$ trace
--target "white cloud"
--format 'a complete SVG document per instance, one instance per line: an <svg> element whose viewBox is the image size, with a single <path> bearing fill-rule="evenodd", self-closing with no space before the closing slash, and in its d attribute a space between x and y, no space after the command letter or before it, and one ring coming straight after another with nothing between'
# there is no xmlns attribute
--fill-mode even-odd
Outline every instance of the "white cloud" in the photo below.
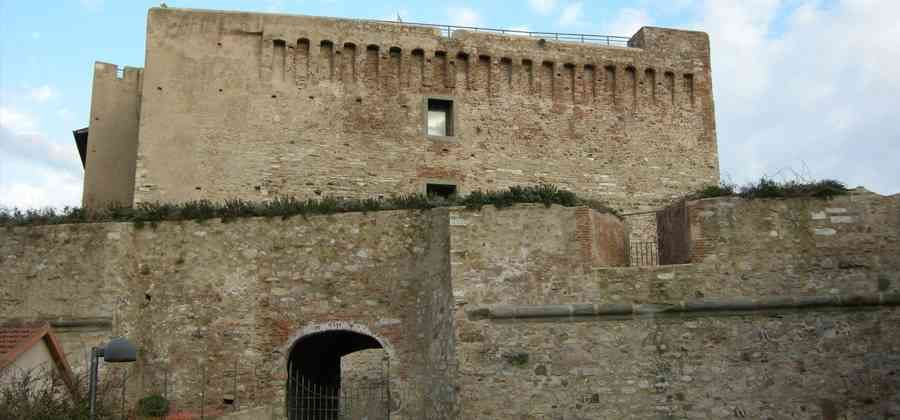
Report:
<svg viewBox="0 0 900 420"><path fill-rule="evenodd" d="M56 208L80 206L82 185L80 178L66 173L44 170L32 171L27 182L19 182L7 183L0 179L0 207L17 207L22 209L54 207Z"/></svg>
<svg viewBox="0 0 900 420"><path fill-rule="evenodd" d="M560 25L565 26L570 26L574 25L578 22L582 15L582 3L578 2L569 4L564 7L559 19Z"/></svg>
<svg viewBox="0 0 900 420"><path fill-rule="evenodd" d="M80 201L81 177L80 161L74 144L65 140L57 141L46 136L39 127L38 119L32 115L9 107L0 107L0 163L0 205L26 207L77 205Z"/></svg>
<svg viewBox="0 0 900 420"><path fill-rule="evenodd" d="M57 96L57 92L53 88L48 85L42 85L42 86L30 89L29 94L31 99L37 102L44 102L56 96Z"/></svg>
<svg viewBox="0 0 900 420"><path fill-rule="evenodd" d="M875 0L864 2L845 0L824 8L820 2L809 0L784 4L776 0L759 0L725 4L719 1L708 0L698 9L699 21L696 27L710 33L720 158L723 176L744 182L766 175L797 171L814 178L837 178L853 186L862 185L881 193L900 193L900 128L896 124L897 99L900 95L900 83L893 69L900 68L900 27L892 18L900 13L900 2Z"/></svg>
<svg viewBox="0 0 900 420"><path fill-rule="evenodd" d="M17 135L24 134L32 134L36 133L36 119L31 115L19 112L11 108L5 107L0 107L0 128L3 128Z"/></svg>
<svg viewBox="0 0 900 420"><path fill-rule="evenodd" d="M481 17L475 10L465 7L455 7L448 9L448 16L452 25L465 26L479 26L481 21Z"/></svg>
<svg viewBox="0 0 900 420"><path fill-rule="evenodd" d="M529 0L528 3L532 10L540 14L545 15L549 14L556 8L557 0Z"/></svg>
<svg viewBox="0 0 900 420"><path fill-rule="evenodd" d="M621 36L630 36L636 33L641 27L651 25L653 20L645 9L623 8L616 15L613 19L602 25L600 33Z"/></svg>

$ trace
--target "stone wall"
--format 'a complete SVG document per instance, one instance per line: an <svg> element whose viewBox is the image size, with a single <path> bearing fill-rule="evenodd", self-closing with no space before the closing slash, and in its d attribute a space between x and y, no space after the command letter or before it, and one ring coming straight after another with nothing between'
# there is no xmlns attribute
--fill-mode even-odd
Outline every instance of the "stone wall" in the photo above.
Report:
<svg viewBox="0 0 900 420"><path fill-rule="evenodd" d="M458 303L456 324L462 418L826 418L880 418L900 415L899 336L890 326L900 318L900 240L900 196L886 197L860 192L831 200L772 200L710 199L687 203L692 237L702 230L704 257L693 264L652 267L594 267L586 272L574 269L539 283L521 283L514 289L492 271L474 265L462 281L454 264L454 290ZM531 278L547 271L544 264L518 264L517 278ZM485 281L472 282L481 269L487 273Z"/></svg>
<svg viewBox="0 0 900 420"><path fill-rule="evenodd" d="M226 396L235 396L241 407L273 402L283 405L288 351L296 339L312 333L337 329L350 330L376 337L391 357L391 378L396 389L423 389L418 406L430 410L420 414L432 418L455 415L455 395L451 382L454 363L447 210L397 211L287 219L243 219L229 223L213 220L202 222L164 222L154 226L116 223L0 228L0 268L5 282L0 290L0 318L111 319L111 334L130 336L140 347L140 359L132 371L129 391L136 397L164 391L183 409L198 408L204 376L207 380L206 404L220 404ZM110 338L106 335L92 335L91 346ZM236 382L230 371L242 371Z"/></svg>
<svg viewBox="0 0 900 420"><path fill-rule="evenodd" d="M805 270L860 269L895 271L900 270L900 261L896 258L900 233L900 196L882 196L863 190L855 190L849 195L836 197L830 200L807 199L767 200L716 199L688 202L691 255L691 261L730 261L731 265L745 271L761 272L786 270L799 271Z"/></svg>
<svg viewBox="0 0 900 420"><path fill-rule="evenodd" d="M568 208L555 205L549 208L539 205L520 205L500 210L488 206L479 211L455 209L450 214L451 258L454 296L458 305L468 302L491 303L547 303L551 297L571 296L581 287L573 284L572 279L579 279L593 267L627 265L626 252L627 236L623 222L614 216L597 212L586 207Z"/></svg>
<svg viewBox="0 0 900 420"><path fill-rule="evenodd" d="M506 209L397 211L303 218L161 223L154 227L120 223L0 228L0 269L6 281L0 289L0 318L44 318L70 329L71 342L94 344L107 338L102 329L136 338L143 352L129 388L136 396L166 388L180 404L196 407L199 382L208 374L210 403L235 394L242 408L268 404L277 418L283 404L287 352L297 338L332 329L347 329L378 338L389 357L391 385L403 396L406 418L573 418L889 418L900 415L900 334L895 326L900 320L900 227L899 196L885 197L859 192L830 200L768 200L712 199L686 203L693 250L702 242L703 257L690 264L649 267L616 267L626 235L621 220L586 209L521 205ZM371 357L356 364L365 372L374 363ZM249 375L229 376L235 365ZM74 328L95 328L78 336Z"/></svg>
<svg viewBox="0 0 900 420"><path fill-rule="evenodd" d="M707 34L645 27L629 48L457 31L449 38L428 27L313 17L154 8L150 9L134 202L240 198L258 200L280 195L311 197L328 194L365 197L424 191L427 182L455 183L461 192L549 182L624 209L652 210L676 196L718 180L716 146ZM454 136L436 138L425 134L425 102L430 95L453 99Z"/></svg>
<svg viewBox="0 0 900 420"><path fill-rule="evenodd" d="M578 419L734 418L765 419L799 418L832 419L890 418L900 415L900 330L894 327L900 320L900 310L896 308L871 311L839 312L803 312L659 319L649 316L606 321L586 317L580 320L550 319L475 322L481 335L477 342L460 343L462 386L461 395L462 419L553 418Z"/></svg>

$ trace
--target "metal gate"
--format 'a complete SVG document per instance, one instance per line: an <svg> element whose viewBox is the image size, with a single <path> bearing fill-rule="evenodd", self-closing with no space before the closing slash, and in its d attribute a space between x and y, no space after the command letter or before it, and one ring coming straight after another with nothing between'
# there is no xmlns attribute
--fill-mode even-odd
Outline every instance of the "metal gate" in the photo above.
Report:
<svg viewBox="0 0 900 420"><path fill-rule="evenodd" d="M303 376L294 374L289 377L288 384L287 412L289 420L385 420L390 418L391 398L388 381L382 381L364 384L352 384L336 386L327 384L322 384Z"/></svg>

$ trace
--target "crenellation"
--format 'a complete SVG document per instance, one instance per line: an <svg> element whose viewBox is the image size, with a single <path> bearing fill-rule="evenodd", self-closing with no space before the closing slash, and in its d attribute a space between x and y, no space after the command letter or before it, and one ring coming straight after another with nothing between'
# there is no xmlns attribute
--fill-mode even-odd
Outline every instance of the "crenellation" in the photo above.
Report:
<svg viewBox="0 0 900 420"><path fill-rule="evenodd" d="M582 103L587 104L593 103L596 97L597 91L597 78L594 64L584 64L581 78L582 86Z"/></svg>
<svg viewBox="0 0 900 420"><path fill-rule="evenodd" d="M439 89L443 92L447 92L447 89L452 87L450 82L449 73L449 66L446 51L438 50L434 52L433 65L433 80L432 87Z"/></svg>
<svg viewBox="0 0 900 420"><path fill-rule="evenodd" d="M287 72L287 52L286 41L279 39L273 40L272 63L272 71L273 81L278 82L284 82L289 79L286 78Z"/></svg>
<svg viewBox="0 0 900 420"><path fill-rule="evenodd" d="M687 107L693 108L695 103L694 88L694 81L693 74L687 73L683 75L684 85L683 93L685 98L683 102Z"/></svg>
<svg viewBox="0 0 900 420"><path fill-rule="evenodd" d="M647 98L649 103L656 109L657 101L657 85L656 70L648 67L644 72L644 77L642 82L643 86L642 94Z"/></svg>
<svg viewBox="0 0 900 420"><path fill-rule="evenodd" d="M428 78L426 75L425 51L420 48L412 49L410 63L411 69L409 74L410 78L410 87L413 93L421 91L426 87Z"/></svg>
<svg viewBox="0 0 900 420"><path fill-rule="evenodd" d="M366 46L365 65L365 80L367 87L377 90L380 70L380 66L379 45L370 44Z"/></svg>
<svg viewBox="0 0 900 420"><path fill-rule="evenodd" d="M295 85L299 86L306 86L310 81L310 40L306 38L301 38L297 40L297 45L294 52Z"/></svg>
<svg viewBox="0 0 900 420"><path fill-rule="evenodd" d="M666 71L664 74L665 84L664 82L664 87L666 95L669 99L669 106L676 106L675 91L675 74L671 71Z"/></svg>
<svg viewBox="0 0 900 420"><path fill-rule="evenodd" d="M356 44L351 42L345 42L343 46L343 53L341 56L341 81L345 83L355 84L357 80L357 74L356 70L357 66L357 53Z"/></svg>
<svg viewBox="0 0 900 420"><path fill-rule="evenodd" d="M540 98L552 101L555 97L556 86L556 64L552 61L543 61L541 64L541 68L539 78L539 86Z"/></svg>
<svg viewBox="0 0 900 420"><path fill-rule="evenodd" d="M464 50L457 53L455 62L456 72L456 81L455 86L456 92L463 92L471 89L472 85L470 67L471 66L470 59L470 54Z"/></svg>
<svg viewBox="0 0 900 420"><path fill-rule="evenodd" d="M615 65L607 65L603 67L605 71L604 85L604 89L606 94L609 99L609 104L614 107L617 103L617 93L618 87L616 70L617 70Z"/></svg>
<svg viewBox="0 0 900 420"><path fill-rule="evenodd" d="M321 81L335 81L335 54L334 43L328 39L320 41L319 46L319 60L318 67L319 69L318 73Z"/></svg>
<svg viewBox="0 0 900 420"><path fill-rule="evenodd" d="M513 92L513 68L512 59L508 57L500 57L500 76L499 78L500 82L498 90L505 95L512 94Z"/></svg>
<svg viewBox="0 0 900 420"><path fill-rule="evenodd" d="M403 50L399 47L394 46L388 48L389 62L389 70L384 85L388 94L398 94L401 92L403 76Z"/></svg>
<svg viewBox="0 0 900 420"><path fill-rule="evenodd" d="M534 93L534 74L533 61L527 58L521 60L521 70L523 74L521 80L522 80L520 92L526 95L530 95Z"/></svg>
<svg viewBox="0 0 900 420"><path fill-rule="evenodd" d="M575 64L571 63L563 63L563 75L562 80L563 84L562 91L562 96L568 101L572 103L576 103L575 76Z"/></svg>

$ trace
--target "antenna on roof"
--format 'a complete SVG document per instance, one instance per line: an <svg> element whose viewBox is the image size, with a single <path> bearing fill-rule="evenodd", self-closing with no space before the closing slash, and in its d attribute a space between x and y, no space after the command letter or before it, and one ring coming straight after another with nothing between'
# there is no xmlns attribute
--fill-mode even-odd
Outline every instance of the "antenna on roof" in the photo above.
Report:
<svg viewBox="0 0 900 420"><path fill-rule="evenodd" d="M403 22L400 14L398 10L397 15L397 22L403 23L401 22Z"/></svg>

